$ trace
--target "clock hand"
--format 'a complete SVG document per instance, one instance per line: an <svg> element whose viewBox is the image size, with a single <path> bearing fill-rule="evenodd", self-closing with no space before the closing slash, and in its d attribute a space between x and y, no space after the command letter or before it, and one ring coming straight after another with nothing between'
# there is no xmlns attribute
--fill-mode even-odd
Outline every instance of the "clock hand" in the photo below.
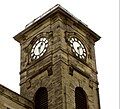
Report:
<svg viewBox="0 0 120 109"><path fill-rule="evenodd" d="M81 45L77 47L77 49L80 56L80 48L82 48Z"/></svg>
<svg viewBox="0 0 120 109"><path fill-rule="evenodd" d="M41 46L43 45L43 41L38 48L39 54L40 52Z"/></svg>

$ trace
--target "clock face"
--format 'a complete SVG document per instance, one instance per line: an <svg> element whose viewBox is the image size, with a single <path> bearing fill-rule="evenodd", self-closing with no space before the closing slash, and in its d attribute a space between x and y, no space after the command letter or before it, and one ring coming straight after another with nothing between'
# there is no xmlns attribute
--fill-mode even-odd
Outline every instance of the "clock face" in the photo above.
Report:
<svg viewBox="0 0 120 109"><path fill-rule="evenodd" d="M71 39L70 37L70 45L72 48L73 53L74 52L77 57L79 57L79 58L84 60L86 57L86 50L84 46L81 41L76 38L72 37Z"/></svg>
<svg viewBox="0 0 120 109"><path fill-rule="evenodd" d="M43 55L46 51L48 46L48 40L47 39L42 37L43 38L38 39L33 46L31 52L31 58L33 59L37 59Z"/></svg>

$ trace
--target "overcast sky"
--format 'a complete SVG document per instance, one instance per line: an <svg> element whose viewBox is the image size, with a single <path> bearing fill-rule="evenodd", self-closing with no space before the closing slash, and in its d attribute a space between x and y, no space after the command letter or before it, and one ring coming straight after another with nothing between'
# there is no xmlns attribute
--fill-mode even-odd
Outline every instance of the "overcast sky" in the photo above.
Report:
<svg viewBox="0 0 120 109"><path fill-rule="evenodd" d="M18 43L13 39L14 36L25 28L25 25L52 7L57 4L60 4L75 16L79 19L83 21L90 28L102 37L96 44L95 46L96 52L96 58L98 74L99 83L100 95L101 109L118 109L118 103L119 105L118 99L119 87L119 61L118 63L119 57L119 32L118 34L119 28L118 27L119 18L118 14L119 8L118 4L119 0L1 0L0 3L0 84L2 84L11 89L19 93L19 83L20 61L20 47Z"/></svg>

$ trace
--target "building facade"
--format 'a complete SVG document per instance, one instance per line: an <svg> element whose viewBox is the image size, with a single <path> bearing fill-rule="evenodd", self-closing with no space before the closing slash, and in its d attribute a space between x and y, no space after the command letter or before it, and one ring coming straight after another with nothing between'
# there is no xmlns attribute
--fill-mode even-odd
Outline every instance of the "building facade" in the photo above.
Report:
<svg viewBox="0 0 120 109"><path fill-rule="evenodd" d="M82 22L75 17L60 5L56 5L44 14L28 24L24 30L16 35L14 39L20 43L21 49L21 53L20 84L20 95L17 95L19 99L29 100L21 103L27 106L17 108L11 107L11 109L42 109L100 109L99 93L96 64L95 53L95 47L94 49L95 43L101 38L97 34L90 29ZM9 99L15 102L16 100ZM4 96L1 93L0 96ZM19 105L20 107L20 102Z"/></svg>

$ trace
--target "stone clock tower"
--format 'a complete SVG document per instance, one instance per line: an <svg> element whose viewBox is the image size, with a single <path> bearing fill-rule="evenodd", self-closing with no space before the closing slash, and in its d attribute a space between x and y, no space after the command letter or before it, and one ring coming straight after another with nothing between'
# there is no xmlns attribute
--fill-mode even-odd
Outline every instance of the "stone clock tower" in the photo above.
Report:
<svg viewBox="0 0 120 109"><path fill-rule="evenodd" d="M56 5L48 11L41 16L37 18L29 24L27 25L25 29L13 38L20 43L21 49L21 57L20 80L20 95L21 95L30 100L34 103L34 109L100 109L99 100L99 95L97 75L96 65L95 52L94 46L96 41L97 41L101 38L97 34L90 29L83 23L62 7L60 5Z"/></svg>

